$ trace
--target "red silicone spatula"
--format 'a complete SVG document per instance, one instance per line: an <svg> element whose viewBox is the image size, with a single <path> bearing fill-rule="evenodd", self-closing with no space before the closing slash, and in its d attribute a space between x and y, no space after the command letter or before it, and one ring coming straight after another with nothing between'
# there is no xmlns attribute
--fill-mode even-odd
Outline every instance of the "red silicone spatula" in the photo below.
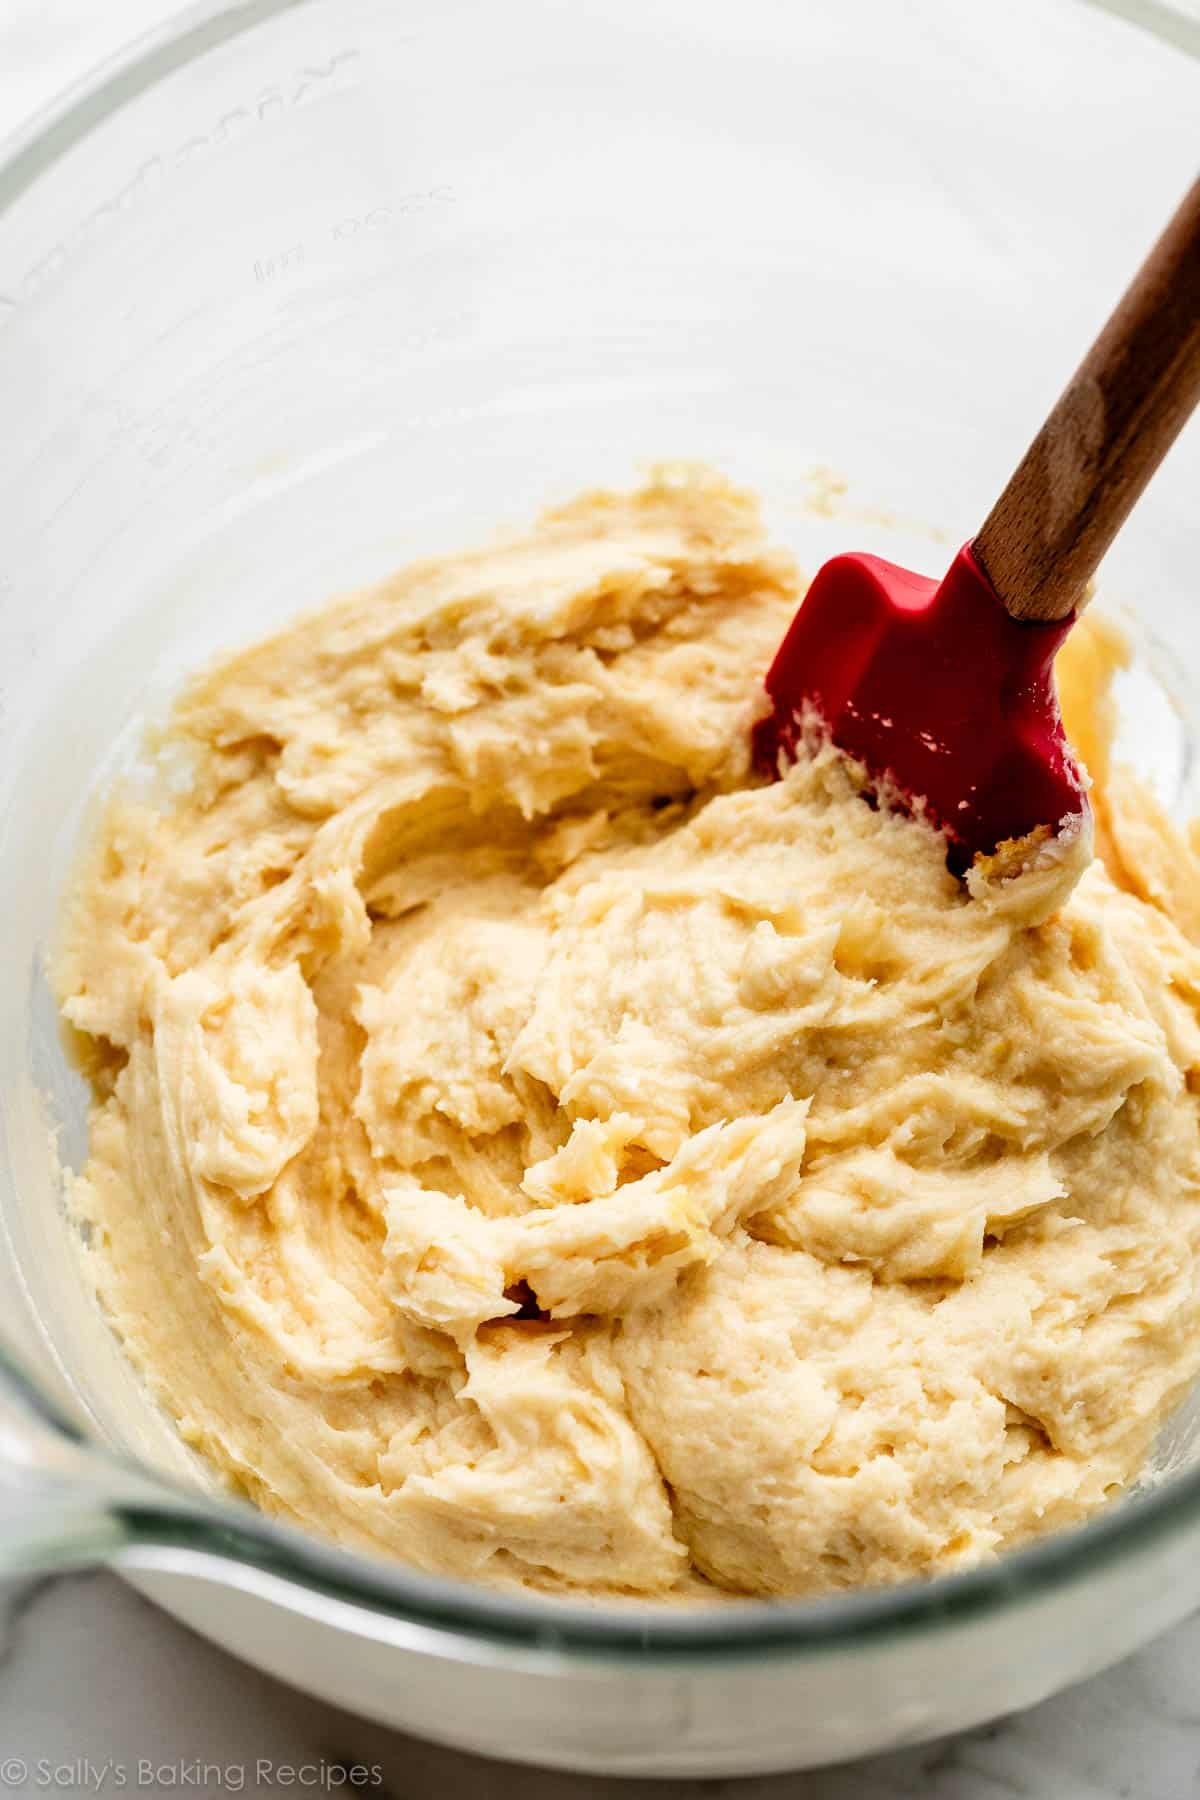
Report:
<svg viewBox="0 0 1200 1800"><path fill-rule="evenodd" d="M755 728L755 761L766 774L780 774L812 728L826 733L901 802L921 802L948 839L952 867L1044 826L1054 829L1088 810L1084 785L1064 735L1052 674L1053 657L1074 621L1086 584L1143 488L1200 398L1200 186L1196 181L1049 416L973 542L962 547L940 584L869 554L841 554L819 569L766 677L772 712Z"/></svg>

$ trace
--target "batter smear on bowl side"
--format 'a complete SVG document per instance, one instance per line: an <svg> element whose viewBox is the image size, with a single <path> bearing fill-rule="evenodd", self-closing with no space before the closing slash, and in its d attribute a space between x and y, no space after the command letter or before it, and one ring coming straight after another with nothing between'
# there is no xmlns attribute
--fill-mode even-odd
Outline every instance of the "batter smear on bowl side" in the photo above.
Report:
<svg viewBox="0 0 1200 1800"><path fill-rule="evenodd" d="M861 770L827 747L765 785L749 761L764 673L801 592L791 560L765 542L753 501L702 470L666 468L634 494L590 493L490 548L412 567L211 668L183 692L160 750L188 787L113 794L68 906L56 986L94 1087L89 1163L72 1188L96 1289L127 1350L188 1441L268 1512L424 1568L535 1588L675 1598L802 1593L937 1573L1087 1515L1136 1476L1158 1427L1200 1364L1200 886L1194 852L1131 776L1108 765L1106 680L1117 652L1101 623L1083 619L1058 662L1067 727L1092 776L1096 829L1053 838L1013 869L980 861L960 883L932 826L864 802Z"/></svg>

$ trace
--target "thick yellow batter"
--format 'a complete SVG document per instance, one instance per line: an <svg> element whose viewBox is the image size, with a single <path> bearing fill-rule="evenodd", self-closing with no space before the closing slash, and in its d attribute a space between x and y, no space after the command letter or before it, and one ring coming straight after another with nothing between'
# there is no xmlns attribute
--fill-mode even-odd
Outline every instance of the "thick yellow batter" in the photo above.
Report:
<svg viewBox="0 0 1200 1800"><path fill-rule="evenodd" d="M499 546L406 570L220 665L185 691L160 752L175 794L113 799L70 910L57 984L95 1084L90 1163L74 1190L96 1283L118 1333L186 1438L270 1511L424 1567L536 1587L659 1595L799 1593L948 1569L1088 1512L1136 1474L1157 1426L1200 1363L1200 967L1197 869L1189 849L1128 777L1111 775L1094 708L1112 647L1095 627L1077 630L1062 666L1067 705L1096 772L1103 863L1082 838L1050 843L1016 879L976 870L964 891L929 826L866 805L853 770L827 751L772 787L751 784L746 746L764 669L798 597L790 561L764 544L753 503L703 473L666 471L635 495L591 494Z"/></svg>

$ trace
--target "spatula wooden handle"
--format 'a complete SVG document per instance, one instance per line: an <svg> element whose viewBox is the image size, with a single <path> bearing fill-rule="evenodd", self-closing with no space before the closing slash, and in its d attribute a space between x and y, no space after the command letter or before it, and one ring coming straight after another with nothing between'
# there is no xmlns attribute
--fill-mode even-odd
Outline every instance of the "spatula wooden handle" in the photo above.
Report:
<svg viewBox="0 0 1200 1800"><path fill-rule="evenodd" d="M1065 619L1080 602L1085 587L1124 520L1200 398L1200 182L1196 180L1043 425L973 542L974 551L1007 611L1015 618L1046 621Z"/></svg>

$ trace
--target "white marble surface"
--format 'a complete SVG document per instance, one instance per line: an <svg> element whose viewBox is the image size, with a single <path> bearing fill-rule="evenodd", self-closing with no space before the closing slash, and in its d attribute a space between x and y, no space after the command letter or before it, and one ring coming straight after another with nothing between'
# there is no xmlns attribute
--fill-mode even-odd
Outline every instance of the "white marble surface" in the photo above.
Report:
<svg viewBox="0 0 1200 1800"><path fill-rule="evenodd" d="M801 1800L1000 1800L1000 1796L1031 1796L1038 1800L1184 1800L1200 1791L1200 1617L1121 1667L1022 1716L953 1740L827 1772L710 1784L633 1782L553 1775L455 1755L365 1723L251 1672L157 1612L111 1575L99 1573L14 1589L0 1597L0 1800L7 1793L136 1791L143 1794L295 1791L278 1770L359 1763L373 1772L369 1793L397 1797L453 1796L453 1800L565 1800L565 1796L709 1794ZM0 136L121 40L159 21L172 7L160 0L0 0ZM201 1763L217 1765L221 1775L200 1776Z"/></svg>

